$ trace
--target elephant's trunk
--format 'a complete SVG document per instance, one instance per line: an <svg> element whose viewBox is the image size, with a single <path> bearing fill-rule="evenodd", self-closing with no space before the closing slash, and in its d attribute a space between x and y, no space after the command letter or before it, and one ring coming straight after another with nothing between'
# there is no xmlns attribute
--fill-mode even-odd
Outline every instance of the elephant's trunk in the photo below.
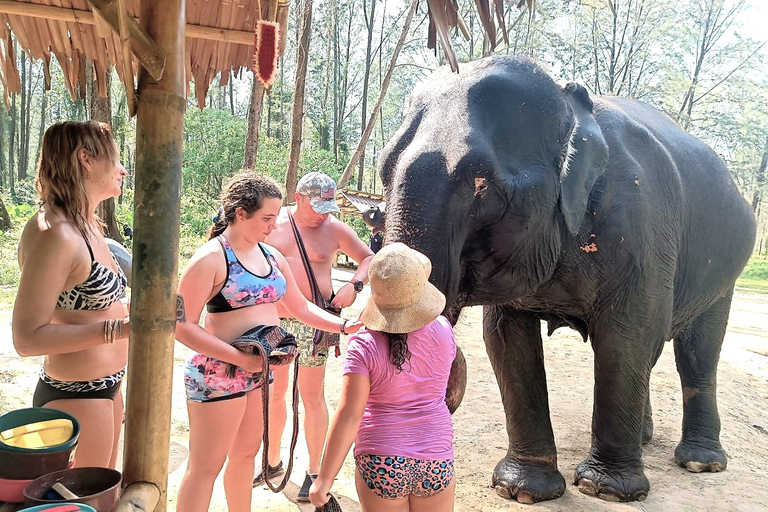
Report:
<svg viewBox="0 0 768 512"><path fill-rule="evenodd" d="M456 245L455 234L449 230L447 221L439 222L439 212L430 211L427 218L423 217L427 212L400 211L396 201L387 207L386 243L401 242L421 252L430 258L432 265L430 280L446 297L446 306L443 314L455 325L462 306L455 301L458 295L460 272L460 245ZM451 414L457 410L464 396L467 380L467 372L466 361L461 350L457 345L456 355L452 364L446 391L446 403ZM410 222L404 221L409 218Z"/></svg>

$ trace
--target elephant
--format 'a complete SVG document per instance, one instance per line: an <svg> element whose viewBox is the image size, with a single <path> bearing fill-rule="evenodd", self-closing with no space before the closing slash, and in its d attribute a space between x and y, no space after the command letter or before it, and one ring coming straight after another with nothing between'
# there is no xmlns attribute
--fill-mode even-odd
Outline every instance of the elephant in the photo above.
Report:
<svg viewBox="0 0 768 512"><path fill-rule="evenodd" d="M458 74L439 68L410 94L402 124L382 151L378 170L385 188L387 211L385 243L403 242L427 255L432 261L431 281L446 295L446 314L455 322L463 306L483 305L483 340L501 391L509 441L507 453L493 471L492 484L501 496L528 503L557 498L565 492L565 480L560 472L550 417L540 321L547 321L549 335L561 325L574 328L594 352L592 440L587 457L576 467L572 481L585 494L613 501L643 501L651 489L642 465L642 445L653 435L648 379L666 341L672 340L683 393L682 437L673 454L678 464L692 471L724 471L728 460L719 439L721 425L716 404L716 373L735 282L752 253L756 231L755 217L717 153L682 129L667 115L640 101L592 94L574 82L560 87L540 66L525 57L488 57L462 65ZM455 408L464 391L450 388L465 381L466 366L459 360L452 372L447 397Z"/></svg>

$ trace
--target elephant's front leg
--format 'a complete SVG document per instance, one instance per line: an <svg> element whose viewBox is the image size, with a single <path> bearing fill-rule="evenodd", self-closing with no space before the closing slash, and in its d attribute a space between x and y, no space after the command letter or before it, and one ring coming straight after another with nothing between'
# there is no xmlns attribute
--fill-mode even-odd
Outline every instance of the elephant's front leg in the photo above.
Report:
<svg viewBox="0 0 768 512"><path fill-rule="evenodd" d="M506 457L499 462L494 470L492 483L499 495L525 503L531 503L560 497L565 492L565 482L557 467L557 457L552 428L550 422L540 323L537 318L506 306L485 306L484 311L484 337L488 354L499 385L506 416L509 445Z"/></svg>
<svg viewBox="0 0 768 512"><path fill-rule="evenodd" d="M643 470L641 446L651 364L663 343L660 337L638 329L628 336L625 322L615 327L614 318L607 322L597 322L591 336L595 359L595 382L592 427L592 444L589 456L575 470L573 481L583 493L611 501L643 501L651 488Z"/></svg>

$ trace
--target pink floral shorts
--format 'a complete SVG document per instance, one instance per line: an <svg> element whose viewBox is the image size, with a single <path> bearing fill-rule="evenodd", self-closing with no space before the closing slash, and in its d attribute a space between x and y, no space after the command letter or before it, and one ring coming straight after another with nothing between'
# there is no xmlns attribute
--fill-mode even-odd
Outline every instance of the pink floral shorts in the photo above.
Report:
<svg viewBox="0 0 768 512"><path fill-rule="evenodd" d="M263 383L263 373L249 373L237 366L234 377L227 376L227 371L230 366L228 363L194 352L187 361L184 370L184 379L186 392L188 400L199 402L208 402L243 397L248 391L261 388Z"/></svg>

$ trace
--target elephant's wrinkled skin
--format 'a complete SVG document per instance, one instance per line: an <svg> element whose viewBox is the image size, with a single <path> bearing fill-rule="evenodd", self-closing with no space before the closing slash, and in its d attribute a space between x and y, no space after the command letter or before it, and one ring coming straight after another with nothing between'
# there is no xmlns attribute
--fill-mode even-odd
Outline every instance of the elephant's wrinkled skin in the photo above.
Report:
<svg viewBox="0 0 768 512"><path fill-rule="evenodd" d="M484 339L498 381L507 419L509 451L493 472L493 482L499 494L525 503L555 498L564 492L550 420L539 320L548 320L550 333L559 326L571 326L591 342L595 357L592 444L587 458L576 468L573 480L582 492L609 500L644 500L650 487L642 466L641 442L649 439L652 429L648 391L650 372L667 340L673 339L683 391L683 436L674 453L678 463L693 471L723 471L727 458L719 440L720 423L716 403L716 371L734 284L751 252L755 235L755 218L717 155L663 114L644 103L615 97L591 96L576 83L560 88L537 65L521 59L492 58L462 65L459 75L440 69L412 95L404 123L386 147L379 164L387 198L387 242L402 241L426 253L433 261L432 281L446 294L451 317L466 305L484 305Z"/></svg>

